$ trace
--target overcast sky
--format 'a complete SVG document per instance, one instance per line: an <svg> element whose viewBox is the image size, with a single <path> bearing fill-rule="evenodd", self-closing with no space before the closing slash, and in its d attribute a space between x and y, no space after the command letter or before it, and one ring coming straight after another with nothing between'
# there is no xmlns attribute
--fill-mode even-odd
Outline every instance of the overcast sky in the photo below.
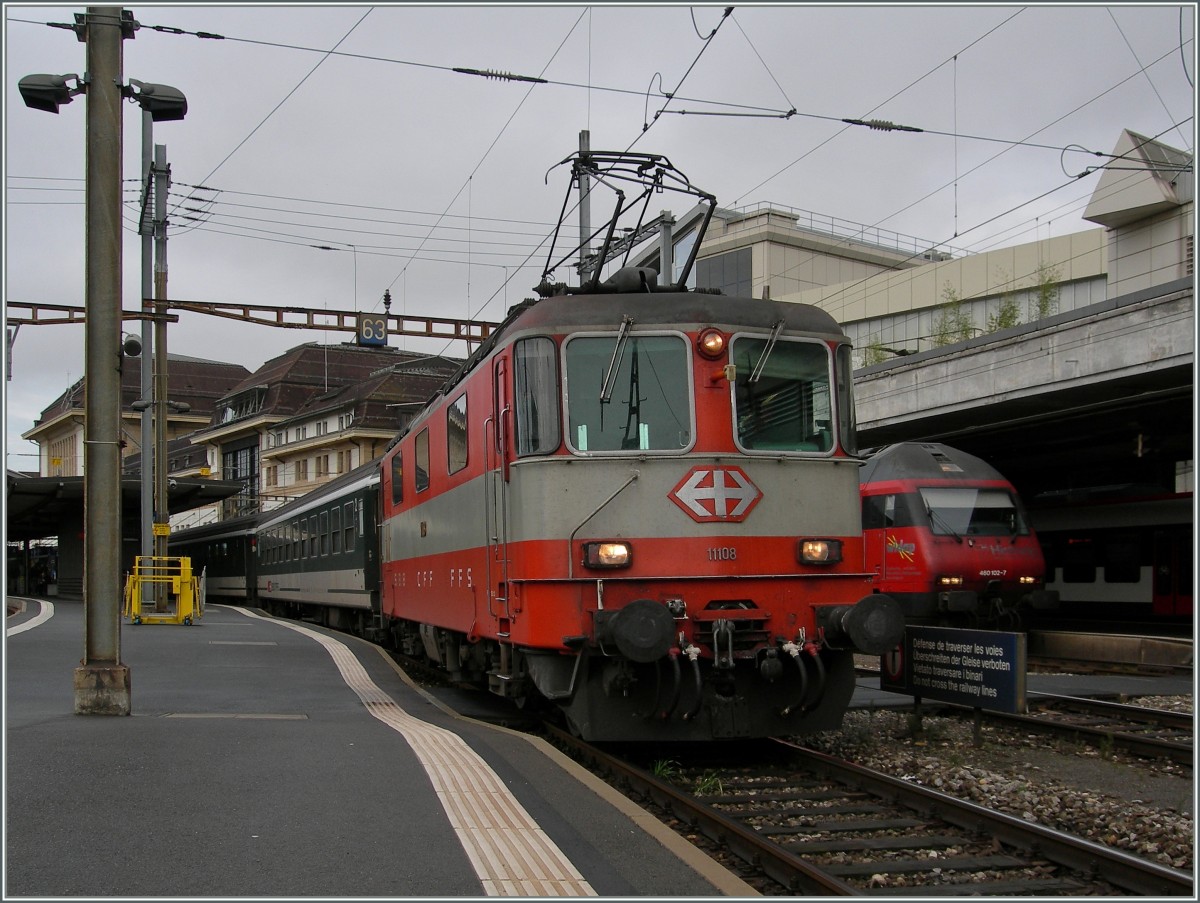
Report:
<svg viewBox="0 0 1200 903"><path fill-rule="evenodd" d="M223 5L128 6L141 28L124 45L124 78L175 86L189 99L186 120L155 125L154 142L166 146L172 174L168 287L170 299L378 311L388 289L394 313L498 320L539 283L570 175L559 163L577 150L584 129L593 149L662 154L725 208L773 203L974 253L1094 228L1080 216L1099 175L1075 177L1102 163L1125 128L1191 151L1194 147L1195 5L743 6L617 5L589 6ZM23 75L84 73L86 46L54 23L71 23L82 5L5 6L5 301L82 305L84 296L84 97L52 115L24 107L16 87ZM36 447L20 439L47 405L83 373L83 326L22 326L15 341L5 399L7 467L34 471ZM270 328L186 313L170 333L170 351L257 367L302 341L349 341L347 333ZM127 103L124 118L125 231L123 298L127 311L139 307L141 248L135 229L142 128L139 108ZM466 345L393 338L392 345L464 356ZM885 120L925 131L886 131L846 125L845 118ZM688 210L689 199L665 195L649 212ZM454 72L455 68L546 79L540 84ZM596 201L592 220L612 202Z"/></svg>

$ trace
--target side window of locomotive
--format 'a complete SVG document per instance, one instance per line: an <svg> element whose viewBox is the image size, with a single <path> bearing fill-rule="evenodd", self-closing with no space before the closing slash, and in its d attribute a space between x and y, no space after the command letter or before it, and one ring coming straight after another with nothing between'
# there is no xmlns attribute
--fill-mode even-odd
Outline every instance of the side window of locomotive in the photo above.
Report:
<svg viewBox="0 0 1200 903"><path fill-rule="evenodd" d="M517 341L514 351L515 391L515 451L518 456L549 454L557 449L561 440L557 365L554 342L550 338L539 337Z"/></svg>
<svg viewBox="0 0 1200 903"><path fill-rule="evenodd" d="M677 452L693 445L690 360L689 347L682 337L670 335L630 335L623 341L615 334L607 336L582 336L569 339L565 348L568 425L568 443L578 452L660 451Z"/></svg>
<svg viewBox="0 0 1200 903"><path fill-rule="evenodd" d="M894 495L876 495L864 497L862 501L862 523L863 529L880 529L893 525L894 505Z"/></svg>
<svg viewBox="0 0 1200 903"><path fill-rule="evenodd" d="M466 392L448 406L446 424L447 432L447 472L452 475L466 467L468 451L467 410L467 397Z"/></svg>
<svg viewBox="0 0 1200 903"><path fill-rule="evenodd" d="M772 347L766 339L741 336L735 339L731 352L738 374L734 383L737 442L740 448L750 451L830 452L833 448L834 411L831 393L830 357L827 345L813 341L778 340Z"/></svg>
<svg viewBox="0 0 1200 903"><path fill-rule="evenodd" d="M399 505L403 498L403 474L402 453L398 448L395 454L391 461L391 495L393 506Z"/></svg>
<svg viewBox="0 0 1200 903"><path fill-rule="evenodd" d="M428 429L424 429L415 439L415 488L418 493L429 488L429 474L430 458Z"/></svg>

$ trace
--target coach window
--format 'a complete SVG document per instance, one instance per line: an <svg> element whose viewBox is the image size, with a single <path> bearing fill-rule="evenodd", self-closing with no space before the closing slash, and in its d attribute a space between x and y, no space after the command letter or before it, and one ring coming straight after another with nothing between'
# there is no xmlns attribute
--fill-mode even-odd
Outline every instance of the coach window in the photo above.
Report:
<svg viewBox="0 0 1200 903"><path fill-rule="evenodd" d="M335 555L339 554L341 550L342 531L341 526L341 508L335 505L331 512L331 553Z"/></svg>
<svg viewBox="0 0 1200 903"><path fill-rule="evenodd" d="M391 461L391 496L393 506L401 504L403 496L403 478L402 452L398 449Z"/></svg>
<svg viewBox="0 0 1200 903"><path fill-rule="evenodd" d="M329 554L330 546L329 523L329 511L320 512L319 518L320 554L325 557Z"/></svg>
<svg viewBox="0 0 1200 903"><path fill-rule="evenodd" d="M1142 547L1141 537L1137 534L1120 533L1107 538L1104 547L1104 583L1138 583L1142 581L1141 564L1142 560L1150 561L1150 555Z"/></svg>
<svg viewBox="0 0 1200 903"><path fill-rule="evenodd" d="M447 409L447 472L451 474L456 473L466 467L468 452L467 437L467 396L465 392L458 399L451 403Z"/></svg>
<svg viewBox="0 0 1200 903"><path fill-rule="evenodd" d="M556 353L554 341L545 336L517 341L514 352L515 390L515 451L518 456L549 454L558 449L561 439Z"/></svg>
<svg viewBox="0 0 1200 903"><path fill-rule="evenodd" d="M428 429L424 429L415 439L415 471L414 475L416 492L420 492L429 488L429 474L430 458Z"/></svg>
<svg viewBox="0 0 1200 903"><path fill-rule="evenodd" d="M354 503L350 502L345 505L344 549L347 553L353 551L355 543L355 534Z"/></svg>
<svg viewBox="0 0 1200 903"><path fill-rule="evenodd" d="M773 343L766 338L740 336L734 340L731 355L737 374L734 384L737 445L745 451L829 453L833 447L833 410L830 389L830 354L827 346L820 342L781 339Z"/></svg>
<svg viewBox="0 0 1200 903"><path fill-rule="evenodd" d="M568 340L565 349L568 442L576 452L592 454L631 451L679 452L693 444L690 355L688 344L682 336L634 334L624 333L601 336L578 336Z"/></svg>

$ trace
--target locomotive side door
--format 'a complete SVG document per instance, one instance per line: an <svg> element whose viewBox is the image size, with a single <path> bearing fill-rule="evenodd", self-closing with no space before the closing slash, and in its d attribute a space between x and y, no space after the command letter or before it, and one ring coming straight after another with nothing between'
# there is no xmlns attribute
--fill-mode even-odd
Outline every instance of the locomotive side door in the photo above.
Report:
<svg viewBox="0 0 1200 903"><path fill-rule="evenodd" d="M489 615L507 622L509 616L508 601L507 498L512 415L510 376L508 362L504 355L495 358L493 376L493 408L487 423L485 441L485 520L487 552L486 577Z"/></svg>
<svg viewBox="0 0 1200 903"><path fill-rule="evenodd" d="M895 524L895 494L865 496L862 501L862 515L867 569L875 572L885 589L889 587L888 581L896 576L894 567L889 568L889 543L895 537L891 534Z"/></svg>

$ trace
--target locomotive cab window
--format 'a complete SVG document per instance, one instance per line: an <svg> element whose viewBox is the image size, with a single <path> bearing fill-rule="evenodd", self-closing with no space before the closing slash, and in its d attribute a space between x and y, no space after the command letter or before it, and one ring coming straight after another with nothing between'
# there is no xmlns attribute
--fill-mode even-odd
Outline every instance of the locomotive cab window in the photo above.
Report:
<svg viewBox="0 0 1200 903"><path fill-rule="evenodd" d="M403 496L403 476L402 453L398 448L394 456L391 461L391 496L393 506L398 505L402 502Z"/></svg>
<svg viewBox="0 0 1200 903"><path fill-rule="evenodd" d="M427 429L419 433L415 440L415 467L414 478L416 491L420 492L429 489L429 468L430 462L429 433Z"/></svg>
<svg viewBox="0 0 1200 903"><path fill-rule="evenodd" d="M651 452L678 452L693 445L690 356L688 344L682 336L621 333L603 336L577 336L567 340L565 351L568 444L578 453Z"/></svg>
<svg viewBox="0 0 1200 903"><path fill-rule="evenodd" d="M554 342L550 338L538 337L517 342L514 350L515 392L515 443L517 456L550 454L557 450L561 441L556 351Z"/></svg>
<svg viewBox="0 0 1200 903"><path fill-rule="evenodd" d="M864 529L874 529L917 526L923 522L914 517L910 502L914 501L906 495L887 494L865 497L862 501L862 517Z"/></svg>
<svg viewBox="0 0 1200 903"><path fill-rule="evenodd" d="M831 391L831 361L828 347L822 342L781 339L773 343L769 339L743 336L735 337L731 352L737 375L734 385L735 416L738 446L744 451L829 453L833 448L834 413Z"/></svg>
<svg viewBox="0 0 1200 903"><path fill-rule="evenodd" d="M465 393L447 407L446 427L447 431L447 473L452 474L466 467L468 454L467 409L467 397Z"/></svg>
<svg viewBox="0 0 1200 903"><path fill-rule="evenodd" d="M920 490L921 499L929 516L931 529L934 534L951 535L1015 536L1028 534L1029 529L1010 493L1002 489L959 487L927 487Z"/></svg>

